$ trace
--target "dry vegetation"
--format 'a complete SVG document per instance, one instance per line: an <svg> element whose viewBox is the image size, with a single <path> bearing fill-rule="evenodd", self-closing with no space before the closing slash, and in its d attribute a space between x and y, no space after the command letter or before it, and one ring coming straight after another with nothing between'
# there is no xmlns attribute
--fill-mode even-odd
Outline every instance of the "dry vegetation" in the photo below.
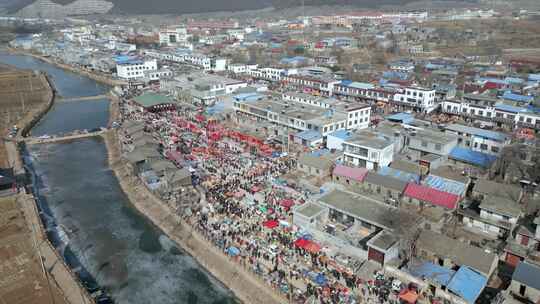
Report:
<svg viewBox="0 0 540 304"><path fill-rule="evenodd" d="M33 240L21 207L14 196L4 198L0 198L0 304L34 304L65 303L62 297L55 288L51 289L54 296L54 301L51 297L47 282L42 272L42 268L37 255L35 254Z"/></svg>
<svg viewBox="0 0 540 304"><path fill-rule="evenodd" d="M33 114L47 104L50 97L50 92L44 76L30 71L24 71L16 70L6 65L0 65L0 138L6 136L10 128L17 124L21 125L30 120ZM3 140L0 140L0 167L9 167L8 159Z"/></svg>
<svg viewBox="0 0 540 304"><path fill-rule="evenodd" d="M46 98L47 88L44 82L43 76L29 71L4 71L0 73L0 118L0 129L4 130L11 127L31 111L39 105L47 102Z"/></svg>

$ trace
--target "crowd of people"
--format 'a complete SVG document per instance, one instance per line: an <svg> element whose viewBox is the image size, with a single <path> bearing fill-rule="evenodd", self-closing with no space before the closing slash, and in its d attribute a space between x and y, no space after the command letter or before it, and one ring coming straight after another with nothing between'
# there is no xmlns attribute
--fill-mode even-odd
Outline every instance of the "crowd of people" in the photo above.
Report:
<svg viewBox="0 0 540 304"><path fill-rule="evenodd" d="M277 182L281 176L296 168L296 161L294 157L277 153L262 153L250 144L224 135L211 139L210 130L216 130L216 123L201 118L201 113L195 110L183 108L156 113L142 112L125 113L124 119L144 121L148 132L158 139L164 151L173 150L184 155L186 165L195 167L203 194L203 201L190 212L184 214L185 219L212 243L241 267L248 269L288 300L297 303L381 303L390 302L390 297L370 287L371 281L362 279L348 267L337 262L306 233L292 224L292 208L309 200L307 192ZM300 240L310 243L310 247L302 246ZM188 148L185 152L181 147Z"/></svg>

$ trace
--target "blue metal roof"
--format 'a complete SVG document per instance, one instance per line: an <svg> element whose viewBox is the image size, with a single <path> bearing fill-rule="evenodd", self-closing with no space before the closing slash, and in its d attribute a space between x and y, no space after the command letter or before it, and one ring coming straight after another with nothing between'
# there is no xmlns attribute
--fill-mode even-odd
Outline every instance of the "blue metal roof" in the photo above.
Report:
<svg viewBox="0 0 540 304"><path fill-rule="evenodd" d="M322 148L324 149L313 150L311 153L311 155L318 157L323 156L321 155L325 155L331 152L330 151L329 149Z"/></svg>
<svg viewBox="0 0 540 304"><path fill-rule="evenodd" d="M462 298L468 303L473 304L479 296L483 290L487 283L487 278L481 274L466 266L462 266L455 274L450 281L449 285L447 286L449 290L458 295Z"/></svg>
<svg viewBox="0 0 540 304"><path fill-rule="evenodd" d="M429 262L423 262L422 264L409 266L409 272L413 275L420 278L436 282L443 286L447 286L455 272L455 271L443 267Z"/></svg>
<svg viewBox="0 0 540 304"><path fill-rule="evenodd" d="M519 84L523 83L525 81L521 78L515 77L507 77L503 80L508 83Z"/></svg>
<svg viewBox="0 0 540 304"><path fill-rule="evenodd" d="M459 147L454 147L449 155L450 158L456 160L482 167L488 167L496 160L496 156L483 153L471 150L471 149Z"/></svg>
<svg viewBox="0 0 540 304"><path fill-rule="evenodd" d="M254 101L258 100L263 97L262 95L252 92L254 93L243 93L233 96L233 98L237 101Z"/></svg>
<svg viewBox="0 0 540 304"><path fill-rule="evenodd" d="M327 135L330 136L331 136L339 138L343 140L345 140L351 137L351 133L349 131L345 130L339 130Z"/></svg>
<svg viewBox="0 0 540 304"><path fill-rule="evenodd" d="M471 134L474 136L497 141L502 142L506 141L510 137L505 134L500 132L482 129L459 124L451 124L446 127L446 129L451 131Z"/></svg>
<svg viewBox="0 0 540 304"><path fill-rule="evenodd" d="M523 102L528 103L534 100L534 97L530 96L522 95L513 93L510 91L505 91L503 95L502 96L503 99L511 100L512 101Z"/></svg>
<svg viewBox="0 0 540 304"><path fill-rule="evenodd" d="M296 56L294 57L288 57L282 58L280 62L283 63L287 63L302 62L307 60L307 58L305 57L300 56Z"/></svg>
<svg viewBox="0 0 540 304"><path fill-rule="evenodd" d="M538 279L540 276L540 267L530 264L526 262L520 262L517 266L513 274L512 278L513 280L535 289L540 290L540 280Z"/></svg>
<svg viewBox="0 0 540 304"><path fill-rule="evenodd" d="M357 82L352 82L347 85L348 86L353 88L364 89L370 89L374 88L374 85L369 83Z"/></svg>
<svg viewBox="0 0 540 304"><path fill-rule="evenodd" d="M386 117L387 120L394 122L407 123L405 124L410 123L413 121L414 121L414 117L412 114L401 112L402 113L397 113Z"/></svg>
<svg viewBox="0 0 540 304"><path fill-rule="evenodd" d="M420 176L417 174L411 173L388 167L380 167L377 173L384 176L388 176L407 182L412 182L419 183L420 181Z"/></svg>
<svg viewBox="0 0 540 304"><path fill-rule="evenodd" d="M526 110L525 108L519 107L509 105L501 103L498 103L495 105L495 109L513 113L525 112Z"/></svg>
<svg viewBox="0 0 540 304"><path fill-rule="evenodd" d="M496 78L484 77L480 77L479 80L482 81L494 83L504 85L509 84L504 80L503 80Z"/></svg>
<svg viewBox="0 0 540 304"><path fill-rule="evenodd" d="M429 175L421 182L425 185L438 190L454 194L461 196L465 194L466 188L466 184L462 183L433 175Z"/></svg>
<svg viewBox="0 0 540 304"><path fill-rule="evenodd" d="M313 141L322 139L322 135L318 132L313 130L304 130L306 131L302 131L294 135L297 137L307 141Z"/></svg>
<svg viewBox="0 0 540 304"><path fill-rule="evenodd" d="M441 69L445 68L445 66L440 64L428 63L425 65L426 70L427 69L433 70L437 69Z"/></svg>
<svg viewBox="0 0 540 304"><path fill-rule="evenodd" d="M529 74L528 79L528 80L538 82L536 81L540 81L540 74Z"/></svg>
<svg viewBox="0 0 540 304"><path fill-rule="evenodd" d="M384 71L383 74L383 78L392 79L396 79L405 80L408 76L408 74L406 73L394 71Z"/></svg>

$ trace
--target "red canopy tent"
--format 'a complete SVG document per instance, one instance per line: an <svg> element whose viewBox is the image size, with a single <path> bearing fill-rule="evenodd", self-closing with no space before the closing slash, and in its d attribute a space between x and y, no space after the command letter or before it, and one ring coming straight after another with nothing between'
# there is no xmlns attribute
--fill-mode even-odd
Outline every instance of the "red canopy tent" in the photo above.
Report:
<svg viewBox="0 0 540 304"><path fill-rule="evenodd" d="M407 303L411 304L415 304L416 303L418 298L418 294L413 290L407 289L405 289L399 293L399 298Z"/></svg>
<svg viewBox="0 0 540 304"><path fill-rule="evenodd" d="M304 248L308 241L309 240L307 240L303 238L299 238L301 239L297 239L294 243L295 246L302 248Z"/></svg>
<svg viewBox="0 0 540 304"><path fill-rule="evenodd" d="M202 114L197 114L196 116L195 114L195 118L198 122L202 122L206 120L205 116L201 115Z"/></svg>
<svg viewBox="0 0 540 304"><path fill-rule="evenodd" d="M306 249L308 251L313 253L317 253L321 250L321 246L314 242L308 240L308 242L305 246L304 249Z"/></svg>
<svg viewBox="0 0 540 304"><path fill-rule="evenodd" d="M280 205L286 208L291 208L294 204L294 200L292 199L283 199L280 201Z"/></svg>
<svg viewBox="0 0 540 304"><path fill-rule="evenodd" d="M279 227L279 225L278 221L274 220L268 220L264 222L263 221L263 226L267 228L272 229L276 228L278 225Z"/></svg>
<svg viewBox="0 0 540 304"><path fill-rule="evenodd" d="M295 246L302 248L310 252L315 253L319 252L321 250L321 246L314 242L306 239L301 238L299 239L298 239L294 242Z"/></svg>

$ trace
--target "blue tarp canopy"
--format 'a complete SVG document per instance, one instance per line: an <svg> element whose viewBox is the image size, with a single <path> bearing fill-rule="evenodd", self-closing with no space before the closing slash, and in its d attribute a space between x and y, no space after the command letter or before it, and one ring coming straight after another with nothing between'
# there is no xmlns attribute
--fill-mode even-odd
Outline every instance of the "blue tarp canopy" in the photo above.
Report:
<svg viewBox="0 0 540 304"><path fill-rule="evenodd" d="M227 253L231 256L237 256L240 252L240 250L236 247L232 246L227 249Z"/></svg>
<svg viewBox="0 0 540 304"><path fill-rule="evenodd" d="M446 192L454 194L461 196L465 193L466 189L466 185L463 183L451 180L437 176L433 175L429 175L424 179L423 184L435 189Z"/></svg>
<svg viewBox="0 0 540 304"><path fill-rule="evenodd" d="M304 130L294 135L302 140L311 141L309 142L314 141L322 139L322 135L318 132L313 130Z"/></svg>
<svg viewBox="0 0 540 304"><path fill-rule="evenodd" d="M345 140L351 137L351 133L349 131L345 130L339 130L327 135L330 136L331 136L339 138L343 140Z"/></svg>
<svg viewBox="0 0 540 304"><path fill-rule="evenodd" d="M455 271L443 267L429 262L422 262L424 263L409 266L409 272L413 275L420 278L430 281L434 281L443 286L447 286L455 272Z"/></svg>
<svg viewBox="0 0 540 304"><path fill-rule="evenodd" d="M318 273L314 280L318 285L322 286L326 284L327 283L327 279L323 273Z"/></svg>
<svg viewBox="0 0 540 304"><path fill-rule="evenodd" d="M221 113L224 110L225 106L223 102L215 102L217 103L213 106L209 107L206 109L206 113L210 115L213 115L217 113Z"/></svg>
<svg viewBox="0 0 540 304"><path fill-rule="evenodd" d="M471 149L459 147L455 147L449 154L449 158L459 161L482 167L487 168L496 160L496 156L483 153L471 150Z"/></svg>
<svg viewBox="0 0 540 304"><path fill-rule="evenodd" d="M411 173L385 166L386 167L381 167L377 173L383 176L388 176L407 182L412 182L419 183L420 181L420 176L417 174Z"/></svg>
<svg viewBox="0 0 540 304"><path fill-rule="evenodd" d="M481 274L466 266L462 266L455 274L450 281L449 285L447 286L449 290L458 295L469 303L473 304L479 296L487 283L487 278Z"/></svg>
<svg viewBox="0 0 540 304"><path fill-rule="evenodd" d="M260 94L254 92L252 93L244 93L238 94L232 97L237 101L255 101L261 99L263 96Z"/></svg>
<svg viewBox="0 0 540 304"><path fill-rule="evenodd" d="M414 116L411 114L401 112L403 113L396 113L385 118L388 120L394 122L403 123L407 124L412 122L413 120L414 122Z"/></svg>
<svg viewBox="0 0 540 304"><path fill-rule="evenodd" d="M324 149L313 150L311 153L311 155L316 157L320 157L329 153L331 152L329 151L331 150L327 149L322 148Z"/></svg>

